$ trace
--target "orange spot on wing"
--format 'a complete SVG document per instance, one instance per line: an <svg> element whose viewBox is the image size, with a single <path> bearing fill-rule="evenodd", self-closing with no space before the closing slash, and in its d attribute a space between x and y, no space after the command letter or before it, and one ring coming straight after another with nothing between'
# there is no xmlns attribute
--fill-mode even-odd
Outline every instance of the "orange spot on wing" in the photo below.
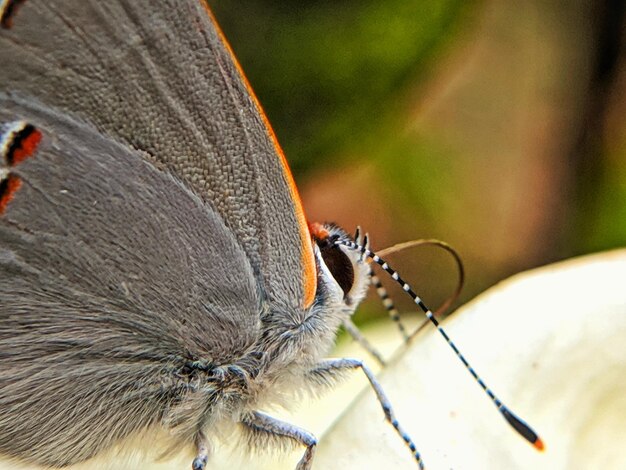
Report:
<svg viewBox="0 0 626 470"><path fill-rule="evenodd" d="M42 138L42 135L40 131L35 128L32 132L21 141L18 147L14 149L11 156L12 164L16 165L20 163L24 160L32 155L35 151Z"/></svg>
<svg viewBox="0 0 626 470"><path fill-rule="evenodd" d="M9 174L6 179L0 182L0 216L4 213L8 204L13 198L17 190L21 187L22 183L21 179L17 176Z"/></svg>
<svg viewBox="0 0 626 470"><path fill-rule="evenodd" d="M544 451L545 448L544 445L543 441L539 438L537 438L537 439L533 444L536 449L540 451Z"/></svg>
<svg viewBox="0 0 626 470"><path fill-rule="evenodd" d="M302 257L304 294L303 307L308 308L313 303L316 291L317 277L316 268L310 234L301 200L294 180L288 165L285 155L265 114L240 65L236 58L232 49L225 37L206 1L200 0L214 26L220 39L227 51L237 70L242 81L253 101L258 112L261 117L269 137L280 160L284 175L294 206L300 233Z"/></svg>
<svg viewBox="0 0 626 470"><path fill-rule="evenodd" d="M25 0L7 0L0 3L0 26L7 29L11 28L13 24L13 18L16 13L18 9Z"/></svg>

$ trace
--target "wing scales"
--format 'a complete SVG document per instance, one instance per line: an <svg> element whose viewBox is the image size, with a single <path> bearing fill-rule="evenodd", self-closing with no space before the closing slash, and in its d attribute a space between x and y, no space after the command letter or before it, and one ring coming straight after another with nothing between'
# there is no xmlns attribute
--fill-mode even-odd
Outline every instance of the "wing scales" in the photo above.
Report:
<svg viewBox="0 0 626 470"><path fill-rule="evenodd" d="M167 172L159 170L137 153L74 121L44 107L0 95L0 123L22 119L36 126L44 136L35 154L9 170L23 182L0 217L0 443L0 452L55 466L80 461L120 439L168 418L187 396L181 372L190 361L202 361L212 367L232 364L253 351L259 332L262 303L259 289L245 252L215 210Z"/></svg>

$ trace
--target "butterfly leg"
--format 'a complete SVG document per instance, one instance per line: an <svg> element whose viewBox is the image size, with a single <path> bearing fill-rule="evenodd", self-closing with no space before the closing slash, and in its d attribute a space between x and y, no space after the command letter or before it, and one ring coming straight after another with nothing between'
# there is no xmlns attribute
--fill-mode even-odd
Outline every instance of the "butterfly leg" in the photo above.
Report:
<svg viewBox="0 0 626 470"><path fill-rule="evenodd" d="M303 456L297 465L296 470L310 470L312 465L312 461L317 444L317 440L314 435L296 426L277 419L260 412L252 412L243 418L241 422L247 429L252 434L251 438L258 438L262 443L263 439L279 437L289 439L307 447Z"/></svg>
<svg viewBox="0 0 626 470"><path fill-rule="evenodd" d="M193 461L192 466L192 470L204 470L206 466L208 460L209 450L209 445L205 435L199 431L196 437L196 442L197 454Z"/></svg>
<svg viewBox="0 0 626 470"><path fill-rule="evenodd" d="M328 382L336 376L347 370L356 369L360 369L363 371L371 385L382 408L386 419L390 423L405 442L411 451L420 468L423 469L424 467L421 457L409 435L403 429L395 416L392 406L383 389L371 370L361 360L355 359L330 359L321 362L316 368L309 371L310 378L317 382Z"/></svg>
<svg viewBox="0 0 626 470"><path fill-rule="evenodd" d="M382 366L384 367L386 363L381 354L362 334L356 325L347 317L343 322L343 326L346 331L353 339L356 342L368 353Z"/></svg>

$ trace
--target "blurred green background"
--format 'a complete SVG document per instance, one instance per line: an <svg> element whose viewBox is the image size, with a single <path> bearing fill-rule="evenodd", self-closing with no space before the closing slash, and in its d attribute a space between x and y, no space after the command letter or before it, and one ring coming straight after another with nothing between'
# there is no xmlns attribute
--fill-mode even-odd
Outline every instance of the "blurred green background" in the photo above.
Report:
<svg viewBox="0 0 626 470"><path fill-rule="evenodd" d="M374 250L413 238L441 238L457 248L466 263L467 281L461 303L513 273L568 257L626 245L626 79L624 1L474 1L443 0L403 1L342 0L313 2L244 0L237 2L209 2L270 119L289 160L311 221L335 221L351 232L358 224L371 234ZM389 258L430 305L435 306L449 295L456 283L454 263L445 253L420 247ZM383 315L381 306L369 303L361 315Z"/></svg>

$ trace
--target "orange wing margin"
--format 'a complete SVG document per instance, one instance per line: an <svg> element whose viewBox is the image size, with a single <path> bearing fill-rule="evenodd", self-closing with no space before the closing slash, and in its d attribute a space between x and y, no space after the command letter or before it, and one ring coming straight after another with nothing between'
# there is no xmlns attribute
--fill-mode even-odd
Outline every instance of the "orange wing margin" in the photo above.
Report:
<svg viewBox="0 0 626 470"><path fill-rule="evenodd" d="M304 309L310 307L314 299L317 285L317 276L311 239L306 218L298 191L283 151L257 97L245 75L229 43L225 37L214 15L205 1L201 0L202 5L213 23L220 38L231 58L247 90L253 101L258 112L261 117L269 136L280 159L285 179L288 185L290 196L294 203L300 234L302 254L304 297L303 304Z"/></svg>

